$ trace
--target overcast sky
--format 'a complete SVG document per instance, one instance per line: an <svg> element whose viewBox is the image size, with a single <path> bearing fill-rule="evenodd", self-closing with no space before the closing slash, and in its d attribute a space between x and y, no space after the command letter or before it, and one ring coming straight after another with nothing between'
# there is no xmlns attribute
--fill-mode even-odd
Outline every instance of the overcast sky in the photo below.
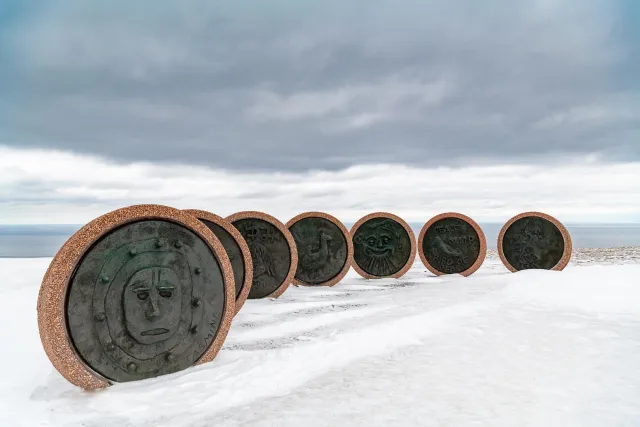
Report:
<svg viewBox="0 0 640 427"><path fill-rule="evenodd" d="M567 222L640 221L640 3L634 0L438 1L423 0L313 1L300 0L78 1L0 0L0 223L83 223L111 209L137 203L161 203L183 208L203 208L225 216L241 209L265 210L285 221L304 210L325 210L348 223L373 210L387 210L419 223L442 211L457 210L482 221L503 221L523 210L544 210Z"/></svg>

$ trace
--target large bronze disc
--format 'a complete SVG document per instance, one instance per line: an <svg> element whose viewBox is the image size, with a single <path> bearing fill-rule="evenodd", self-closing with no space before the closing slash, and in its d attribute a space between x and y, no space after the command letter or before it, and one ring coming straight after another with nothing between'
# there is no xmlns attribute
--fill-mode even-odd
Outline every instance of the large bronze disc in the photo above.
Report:
<svg viewBox="0 0 640 427"><path fill-rule="evenodd" d="M223 218L210 212L202 210L189 209L185 211L199 219L202 222L212 231L221 242L224 247L232 265L235 284L235 309L237 314L244 304L249 294L251 288L253 276L253 266L249 249L244 239L240 233L230 222Z"/></svg>
<svg viewBox="0 0 640 427"><path fill-rule="evenodd" d="M466 215L451 212L438 215L429 220L422 228L418 242L419 255L423 263L428 270L437 275L448 274L460 274L466 277L476 271L482 264L486 255L486 237L477 223Z"/></svg>
<svg viewBox="0 0 640 427"><path fill-rule="evenodd" d="M287 228L279 220L265 213L252 211L247 211L234 214L226 218L240 233L245 240L250 250L253 266L253 280L248 299L276 298L283 294L293 279L297 264L297 251L293 237Z"/></svg>
<svg viewBox="0 0 640 427"><path fill-rule="evenodd" d="M332 286L338 283L347 273L351 264L353 253L353 247L349 233L345 226L336 218L328 214L320 212L305 212L291 219L286 225L294 238L298 254L298 262L293 284L309 286Z"/></svg>
<svg viewBox="0 0 640 427"><path fill-rule="evenodd" d="M221 243L207 227L189 214L169 207L156 205L137 205L113 211L94 220L83 227L67 241L53 259L42 283L38 301L38 324L45 351L56 369L71 382L86 389L99 389L115 382L135 381L176 372L213 359L224 341L234 314L234 281L230 261Z"/></svg>
<svg viewBox="0 0 640 427"><path fill-rule="evenodd" d="M551 216L540 212L526 212L511 218L502 228L498 238L498 250L501 260L510 271L514 272L527 269L563 270L570 261L572 250L572 244L569 232L558 220Z"/></svg>
<svg viewBox="0 0 640 427"><path fill-rule="evenodd" d="M398 278L405 274L411 267L415 259L416 247L415 237L409 225L398 216L384 212L370 214L360 219L351 229L351 234L354 247L353 267L361 276L371 279L389 277Z"/></svg>

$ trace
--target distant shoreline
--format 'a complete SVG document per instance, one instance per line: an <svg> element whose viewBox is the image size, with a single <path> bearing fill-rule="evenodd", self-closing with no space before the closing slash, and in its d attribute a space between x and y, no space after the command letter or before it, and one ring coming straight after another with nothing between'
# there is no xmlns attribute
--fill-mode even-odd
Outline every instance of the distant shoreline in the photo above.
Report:
<svg viewBox="0 0 640 427"><path fill-rule="evenodd" d="M0 258L49 258L54 256L68 239L79 229L82 225L39 225L0 225ZM574 248L594 249L640 247L640 224L631 223L625 224L603 224L596 225L582 224L566 225L570 233ZM497 223L479 223L485 235L488 249L496 249L498 235L503 224ZM423 224L409 223L417 239ZM350 229L352 223L345 223L346 228Z"/></svg>

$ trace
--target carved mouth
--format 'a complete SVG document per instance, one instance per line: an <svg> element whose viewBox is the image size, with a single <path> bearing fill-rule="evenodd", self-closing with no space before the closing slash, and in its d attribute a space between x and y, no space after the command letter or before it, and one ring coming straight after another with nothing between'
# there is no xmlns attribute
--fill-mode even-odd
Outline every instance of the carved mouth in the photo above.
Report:
<svg viewBox="0 0 640 427"><path fill-rule="evenodd" d="M369 253L369 255L382 256L384 256L390 253L391 251L392 250L388 248L382 249L376 249L369 247L366 248Z"/></svg>
<svg viewBox="0 0 640 427"><path fill-rule="evenodd" d="M151 335L152 336L164 334L169 332L169 330L165 328L154 328L156 329L147 330L142 332L141 335L143 336L147 336Z"/></svg>

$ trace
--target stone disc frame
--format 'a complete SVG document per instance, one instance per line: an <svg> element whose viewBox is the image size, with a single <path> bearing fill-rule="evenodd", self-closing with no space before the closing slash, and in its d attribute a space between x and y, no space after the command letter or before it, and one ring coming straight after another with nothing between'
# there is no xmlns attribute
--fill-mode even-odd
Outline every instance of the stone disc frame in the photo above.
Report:
<svg viewBox="0 0 640 427"><path fill-rule="evenodd" d="M203 219L211 222L221 227L234 238L241 251L244 264L244 279L242 289L235 301L235 313L237 314L245 303L251 289L253 274L253 266L251 256L248 245L238 230L226 219L208 211L193 209L183 210L198 219Z"/></svg>
<svg viewBox="0 0 640 427"><path fill-rule="evenodd" d="M409 237L411 247L409 257L405 265L397 272L392 275L381 277L383 276L375 276L368 273L358 266L354 258L352 264L355 271L361 276L367 279L392 278L400 278L411 268L415 260L416 250L417 252L415 235L409 225L400 217L391 213L385 212L374 212L363 217L354 224L350 231L352 241L359 227L369 220L376 218L388 218L400 224L407 233Z"/></svg>
<svg viewBox="0 0 640 427"><path fill-rule="evenodd" d="M192 216L180 210L160 205L135 205L110 212L95 219L84 226L68 239L54 257L45 274L40 288L37 305L38 326L40 336L45 352L53 365L63 377L73 384L87 390L103 389L111 385L111 381L96 372L83 361L73 345L67 327L65 308L70 281L84 256L96 241L119 227L142 220L162 220L175 223L190 230L205 242L217 259L223 276L225 301L220 323L216 335L209 346L195 363L196 365L212 361L220 349L227 335L235 310L234 282L231 264L224 248L215 235L202 223Z"/></svg>
<svg viewBox="0 0 640 427"><path fill-rule="evenodd" d="M334 278L326 282L320 284L314 285L302 282L296 279L294 274L292 282L295 286L333 286L340 282L348 272L353 262L353 254L354 250L353 243L349 230L345 227L343 223L333 216L323 212L310 211L302 213L289 220L285 225L287 229L290 229L294 224L303 219L308 218L322 218L334 224L344 235L347 246L347 259L344 266Z"/></svg>
<svg viewBox="0 0 640 427"><path fill-rule="evenodd" d="M564 250L560 261L553 267L549 270L556 271L561 271L567 266L571 258L572 252L572 242L570 234L564 225L558 220L552 216L541 212L532 211L519 214L513 217L506 222L500 231L497 242L498 253L503 264L512 272L520 271L512 266L507 260L503 250L503 239L506 232L512 224L521 219L527 217L539 217L547 220L557 227L564 240Z"/></svg>
<svg viewBox="0 0 640 427"><path fill-rule="evenodd" d="M424 253L423 244L426 232L434 223L444 218L456 218L468 223L475 231L479 237L480 245L480 249L477 260L467 269L458 274L466 277L478 270L483 263L486 257L487 246L485 234L477 223L471 218L463 214L455 212L447 212L435 216L428 221L422 228L418 240L418 251L421 261L430 272L438 276L448 274L438 270L429 263Z"/></svg>
<svg viewBox="0 0 640 427"><path fill-rule="evenodd" d="M268 295L267 295L262 298L277 298L283 294L292 282L296 271L298 259L297 248L292 235L282 222L270 215L263 212L255 211L241 211L224 218L231 223L244 219L258 219L269 223L281 232L285 239L289 247L290 255L290 265L289 270L282 284L274 291Z"/></svg>

